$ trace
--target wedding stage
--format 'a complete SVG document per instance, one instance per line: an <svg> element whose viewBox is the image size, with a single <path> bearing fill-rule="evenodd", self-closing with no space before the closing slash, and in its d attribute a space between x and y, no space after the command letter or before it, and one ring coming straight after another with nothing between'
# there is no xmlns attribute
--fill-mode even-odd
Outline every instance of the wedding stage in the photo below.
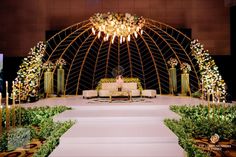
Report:
<svg viewBox="0 0 236 157"><path fill-rule="evenodd" d="M91 99L83 99L82 96L68 96L64 97L43 99L37 102L25 105L25 106L58 105L62 105L71 106L73 109L64 112L54 117L54 121L77 120L76 124L65 133L60 139L60 143L56 149L51 153L51 157L65 156L98 157L166 157L180 157L184 156L184 151L178 144L178 139L173 132L166 127L162 121L166 118L179 118L179 116L169 110L169 106L174 104L179 105L191 104L192 105L201 103L201 100L189 97L174 96L166 95L158 95L157 98L134 98L134 102L114 100L109 104L109 99L101 101L97 98Z"/></svg>

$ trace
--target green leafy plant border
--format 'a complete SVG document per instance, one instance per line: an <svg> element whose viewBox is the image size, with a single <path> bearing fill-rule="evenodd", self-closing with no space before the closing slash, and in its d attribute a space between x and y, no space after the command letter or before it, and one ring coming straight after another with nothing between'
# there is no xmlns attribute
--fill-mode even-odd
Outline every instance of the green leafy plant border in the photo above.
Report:
<svg viewBox="0 0 236 157"><path fill-rule="evenodd" d="M177 120L173 119L165 119L164 121L165 125L169 127L179 138L179 143L185 150L188 154L189 157L196 157L194 156L204 157L209 156L209 154L201 150L195 146L193 139L200 137L209 139L212 135L212 134L216 133L220 135L220 139L227 140L236 138L236 105L231 105L221 104L209 106L199 104L201 105L191 106L187 105L183 106L171 105L170 109L180 115L181 119Z"/></svg>

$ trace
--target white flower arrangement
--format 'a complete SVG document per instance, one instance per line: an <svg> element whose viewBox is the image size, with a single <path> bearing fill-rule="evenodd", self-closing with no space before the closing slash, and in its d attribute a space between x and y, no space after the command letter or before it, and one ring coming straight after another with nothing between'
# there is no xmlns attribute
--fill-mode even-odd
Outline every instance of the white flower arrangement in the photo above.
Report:
<svg viewBox="0 0 236 157"><path fill-rule="evenodd" d="M66 61L62 58L58 59L56 62L56 66L63 67L61 66L66 65Z"/></svg>
<svg viewBox="0 0 236 157"><path fill-rule="evenodd" d="M47 62L43 63L42 68L44 69L53 70L51 69L55 68L55 64L54 63L50 61L45 61Z"/></svg>
<svg viewBox="0 0 236 157"><path fill-rule="evenodd" d="M184 72L190 72L191 70L191 66L187 63L185 62L180 64L180 69Z"/></svg>
<svg viewBox="0 0 236 157"><path fill-rule="evenodd" d="M176 58L172 58L172 57L166 62L172 67L174 67L178 65L178 62Z"/></svg>

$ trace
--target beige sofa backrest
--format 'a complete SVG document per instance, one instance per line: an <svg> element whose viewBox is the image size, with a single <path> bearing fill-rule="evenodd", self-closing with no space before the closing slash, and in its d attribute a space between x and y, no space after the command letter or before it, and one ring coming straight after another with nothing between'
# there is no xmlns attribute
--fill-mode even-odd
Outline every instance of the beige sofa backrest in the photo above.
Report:
<svg viewBox="0 0 236 157"><path fill-rule="evenodd" d="M104 90L117 90L117 84L113 82L111 83L102 83L101 89ZM129 82L131 83L123 83L122 90L136 90L137 88L137 83L133 82Z"/></svg>
<svg viewBox="0 0 236 157"><path fill-rule="evenodd" d="M117 90L117 84L115 83L102 83L101 89L104 90Z"/></svg>
<svg viewBox="0 0 236 157"><path fill-rule="evenodd" d="M124 83L122 87L124 90L136 90L137 88L137 83L133 82L129 83Z"/></svg>

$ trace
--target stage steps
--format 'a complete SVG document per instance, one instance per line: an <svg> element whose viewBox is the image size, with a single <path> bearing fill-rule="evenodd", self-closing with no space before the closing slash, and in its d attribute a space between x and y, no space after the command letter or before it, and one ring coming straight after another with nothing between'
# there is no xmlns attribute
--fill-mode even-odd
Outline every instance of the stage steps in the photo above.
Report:
<svg viewBox="0 0 236 157"><path fill-rule="evenodd" d="M60 144L50 155L50 157L74 157L72 156L81 157L180 157L184 156L184 151L178 144L178 139L171 130L166 127L162 121L166 118L179 118L179 116L169 110L168 106L149 104L131 104L127 103L125 104L103 104L91 105L89 104L77 107L73 107L73 110L66 111L54 117L54 121L76 120L76 124L69 129L60 139Z"/></svg>

